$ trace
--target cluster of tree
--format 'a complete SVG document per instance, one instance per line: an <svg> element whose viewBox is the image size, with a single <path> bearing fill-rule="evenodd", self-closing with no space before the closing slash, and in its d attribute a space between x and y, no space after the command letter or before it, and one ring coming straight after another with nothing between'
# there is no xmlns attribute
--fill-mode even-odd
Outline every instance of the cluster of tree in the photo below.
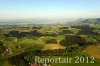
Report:
<svg viewBox="0 0 100 66"><path fill-rule="evenodd" d="M69 30L63 29L61 29L59 33L60 34L71 34L73 33Z"/></svg>
<svg viewBox="0 0 100 66"><path fill-rule="evenodd" d="M42 36L53 36L54 37L58 35L55 33L51 33L45 32L47 33L42 33Z"/></svg>
<svg viewBox="0 0 100 66"><path fill-rule="evenodd" d="M68 27L60 27L59 30L64 29L68 29Z"/></svg>
<svg viewBox="0 0 100 66"><path fill-rule="evenodd" d="M8 35L7 34L4 36L10 36L20 38L28 36L38 36L36 37L45 36L56 36L56 34L54 33L49 33L51 34L47 33L41 33L37 31L39 30L35 30L28 32L24 32L14 31L10 31Z"/></svg>
<svg viewBox="0 0 100 66"><path fill-rule="evenodd" d="M29 66L29 63L34 62L34 56L41 56L39 57L44 56L62 56L73 55L71 54L79 48L79 46L68 46L70 47L66 47L66 49L62 49L48 50L42 50L44 51L38 50L26 52L23 53L18 55L9 57L8 61L9 61L10 64L18 66ZM28 59L26 58L28 55L29 58ZM17 61L16 62L16 60L17 60Z"/></svg>
<svg viewBox="0 0 100 66"><path fill-rule="evenodd" d="M61 45L66 46L67 46L75 44L79 44L79 46L83 46L85 43L85 39L83 37L76 35L67 35L66 34L65 39L61 40L60 43Z"/></svg>
<svg viewBox="0 0 100 66"><path fill-rule="evenodd" d="M55 39L49 39L45 41L46 44L53 43L53 44L57 44L57 40Z"/></svg>
<svg viewBox="0 0 100 66"><path fill-rule="evenodd" d="M83 25L79 26L71 26L71 28L75 28L80 29L78 33L78 35L89 35L87 36L94 35L100 35L98 32L93 32L93 30L97 28L93 27L90 27L89 25Z"/></svg>
<svg viewBox="0 0 100 66"><path fill-rule="evenodd" d="M29 29L30 27L29 26L25 27L21 26L23 27L18 27L16 28L25 29ZM13 27L11 28L15 28L17 27Z"/></svg>
<svg viewBox="0 0 100 66"><path fill-rule="evenodd" d="M6 47L2 44L4 43L0 41L0 54L4 52L6 49Z"/></svg>
<svg viewBox="0 0 100 66"><path fill-rule="evenodd" d="M15 31L11 31L9 32L9 36L10 36L19 38L24 37L29 35L40 36L42 35L36 30L29 32L23 32Z"/></svg>
<svg viewBox="0 0 100 66"><path fill-rule="evenodd" d="M33 54L31 55L38 56L52 56L50 55L55 56L65 56L70 54L70 52L79 51L79 45L74 45L72 46L68 46L64 49L58 49L50 50L46 50L40 51L42 50L37 50L30 52Z"/></svg>
<svg viewBox="0 0 100 66"><path fill-rule="evenodd" d="M60 56L67 55L68 51L64 49L56 49L54 50L48 50L40 51L42 50L37 50L33 52L33 55L38 56L52 56L50 55L54 56L58 56L62 55Z"/></svg>
<svg viewBox="0 0 100 66"><path fill-rule="evenodd" d="M41 29L43 27L33 27L33 29Z"/></svg>
<svg viewBox="0 0 100 66"><path fill-rule="evenodd" d="M99 33L94 32L91 30L79 30L78 34L81 35L99 35Z"/></svg>
<svg viewBox="0 0 100 66"><path fill-rule="evenodd" d="M25 56L19 55L15 55L17 56L12 56L9 58L8 59L9 63L16 66L30 66L29 62L23 57Z"/></svg>
<svg viewBox="0 0 100 66"><path fill-rule="evenodd" d="M90 25L83 25L79 26L71 26L71 28L75 28L85 30L92 30L96 28L92 27L88 26Z"/></svg>

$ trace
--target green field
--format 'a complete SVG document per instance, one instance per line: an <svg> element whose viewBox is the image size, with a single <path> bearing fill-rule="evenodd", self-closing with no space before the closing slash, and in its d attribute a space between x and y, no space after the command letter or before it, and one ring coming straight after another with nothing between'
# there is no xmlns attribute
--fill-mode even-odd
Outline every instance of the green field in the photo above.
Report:
<svg viewBox="0 0 100 66"><path fill-rule="evenodd" d="M52 58L62 57L61 58L69 57L73 58L72 62L70 63L48 63L52 66L68 66L66 65L73 66L99 66L100 64L100 26L99 28L100 24L98 23L87 23L83 22L85 23L67 24L52 24L44 25L46 24L40 25L33 25L29 26L23 25L25 26L20 25L16 25L16 27L12 25L10 26L5 25L7 26L2 27L2 32L0 32L0 66L31 66L31 64L34 64L35 58L33 57L37 56L45 58L45 57ZM83 59L79 59L79 63L75 63L76 59L74 58L77 56L80 58L85 58L84 60L85 60L82 64L80 61L80 60L83 61L81 60ZM87 59L86 59L86 57L90 57L89 58L88 60L91 61L92 58L90 58L92 55L94 58L94 63L86 63ZM38 63L38 65L43 65L43 63L41 64ZM16 28L13 28L14 27Z"/></svg>

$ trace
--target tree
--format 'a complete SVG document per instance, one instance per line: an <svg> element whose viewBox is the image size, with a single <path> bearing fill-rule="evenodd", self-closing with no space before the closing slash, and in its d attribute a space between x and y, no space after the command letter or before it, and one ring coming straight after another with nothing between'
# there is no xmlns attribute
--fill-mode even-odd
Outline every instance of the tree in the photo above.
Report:
<svg viewBox="0 0 100 66"><path fill-rule="evenodd" d="M83 37L75 35L67 35L66 34L65 39L61 40L60 43L61 45L66 46L72 45L75 44L80 44L78 45L83 46L85 43L85 39Z"/></svg>

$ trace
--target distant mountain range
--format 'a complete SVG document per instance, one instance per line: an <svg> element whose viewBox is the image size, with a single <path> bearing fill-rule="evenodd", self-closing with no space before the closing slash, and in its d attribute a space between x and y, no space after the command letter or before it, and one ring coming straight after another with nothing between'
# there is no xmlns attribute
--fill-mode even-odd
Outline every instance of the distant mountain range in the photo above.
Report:
<svg viewBox="0 0 100 66"><path fill-rule="evenodd" d="M64 23L68 20L64 19L14 19L10 20L0 20L0 25L3 24L12 24L10 25L17 24L53 24L60 23Z"/></svg>
<svg viewBox="0 0 100 66"><path fill-rule="evenodd" d="M17 19L13 20L15 19L11 20L0 20L0 25L7 24L13 25L18 24L18 25L21 24L54 24L58 23L63 24L74 23L78 23L78 22L82 23L80 22L85 23L100 23L100 18L91 18L87 19L81 19L70 21L72 20L68 21L67 19L57 19L59 20L55 19L50 19L52 20L48 19Z"/></svg>
<svg viewBox="0 0 100 66"><path fill-rule="evenodd" d="M100 18L91 18L87 19L80 19L75 22L80 22L89 23L93 22L91 23L100 23Z"/></svg>

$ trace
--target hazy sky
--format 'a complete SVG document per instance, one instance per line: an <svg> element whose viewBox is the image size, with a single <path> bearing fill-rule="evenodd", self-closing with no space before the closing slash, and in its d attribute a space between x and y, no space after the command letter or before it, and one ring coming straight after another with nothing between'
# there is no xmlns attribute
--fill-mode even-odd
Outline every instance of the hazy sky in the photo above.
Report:
<svg viewBox="0 0 100 66"><path fill-rule="evenodd" d="M9 19L16 18L14 19L25 18L87 18L100 17L100 0L0 0L0 19Z"/></svg>

